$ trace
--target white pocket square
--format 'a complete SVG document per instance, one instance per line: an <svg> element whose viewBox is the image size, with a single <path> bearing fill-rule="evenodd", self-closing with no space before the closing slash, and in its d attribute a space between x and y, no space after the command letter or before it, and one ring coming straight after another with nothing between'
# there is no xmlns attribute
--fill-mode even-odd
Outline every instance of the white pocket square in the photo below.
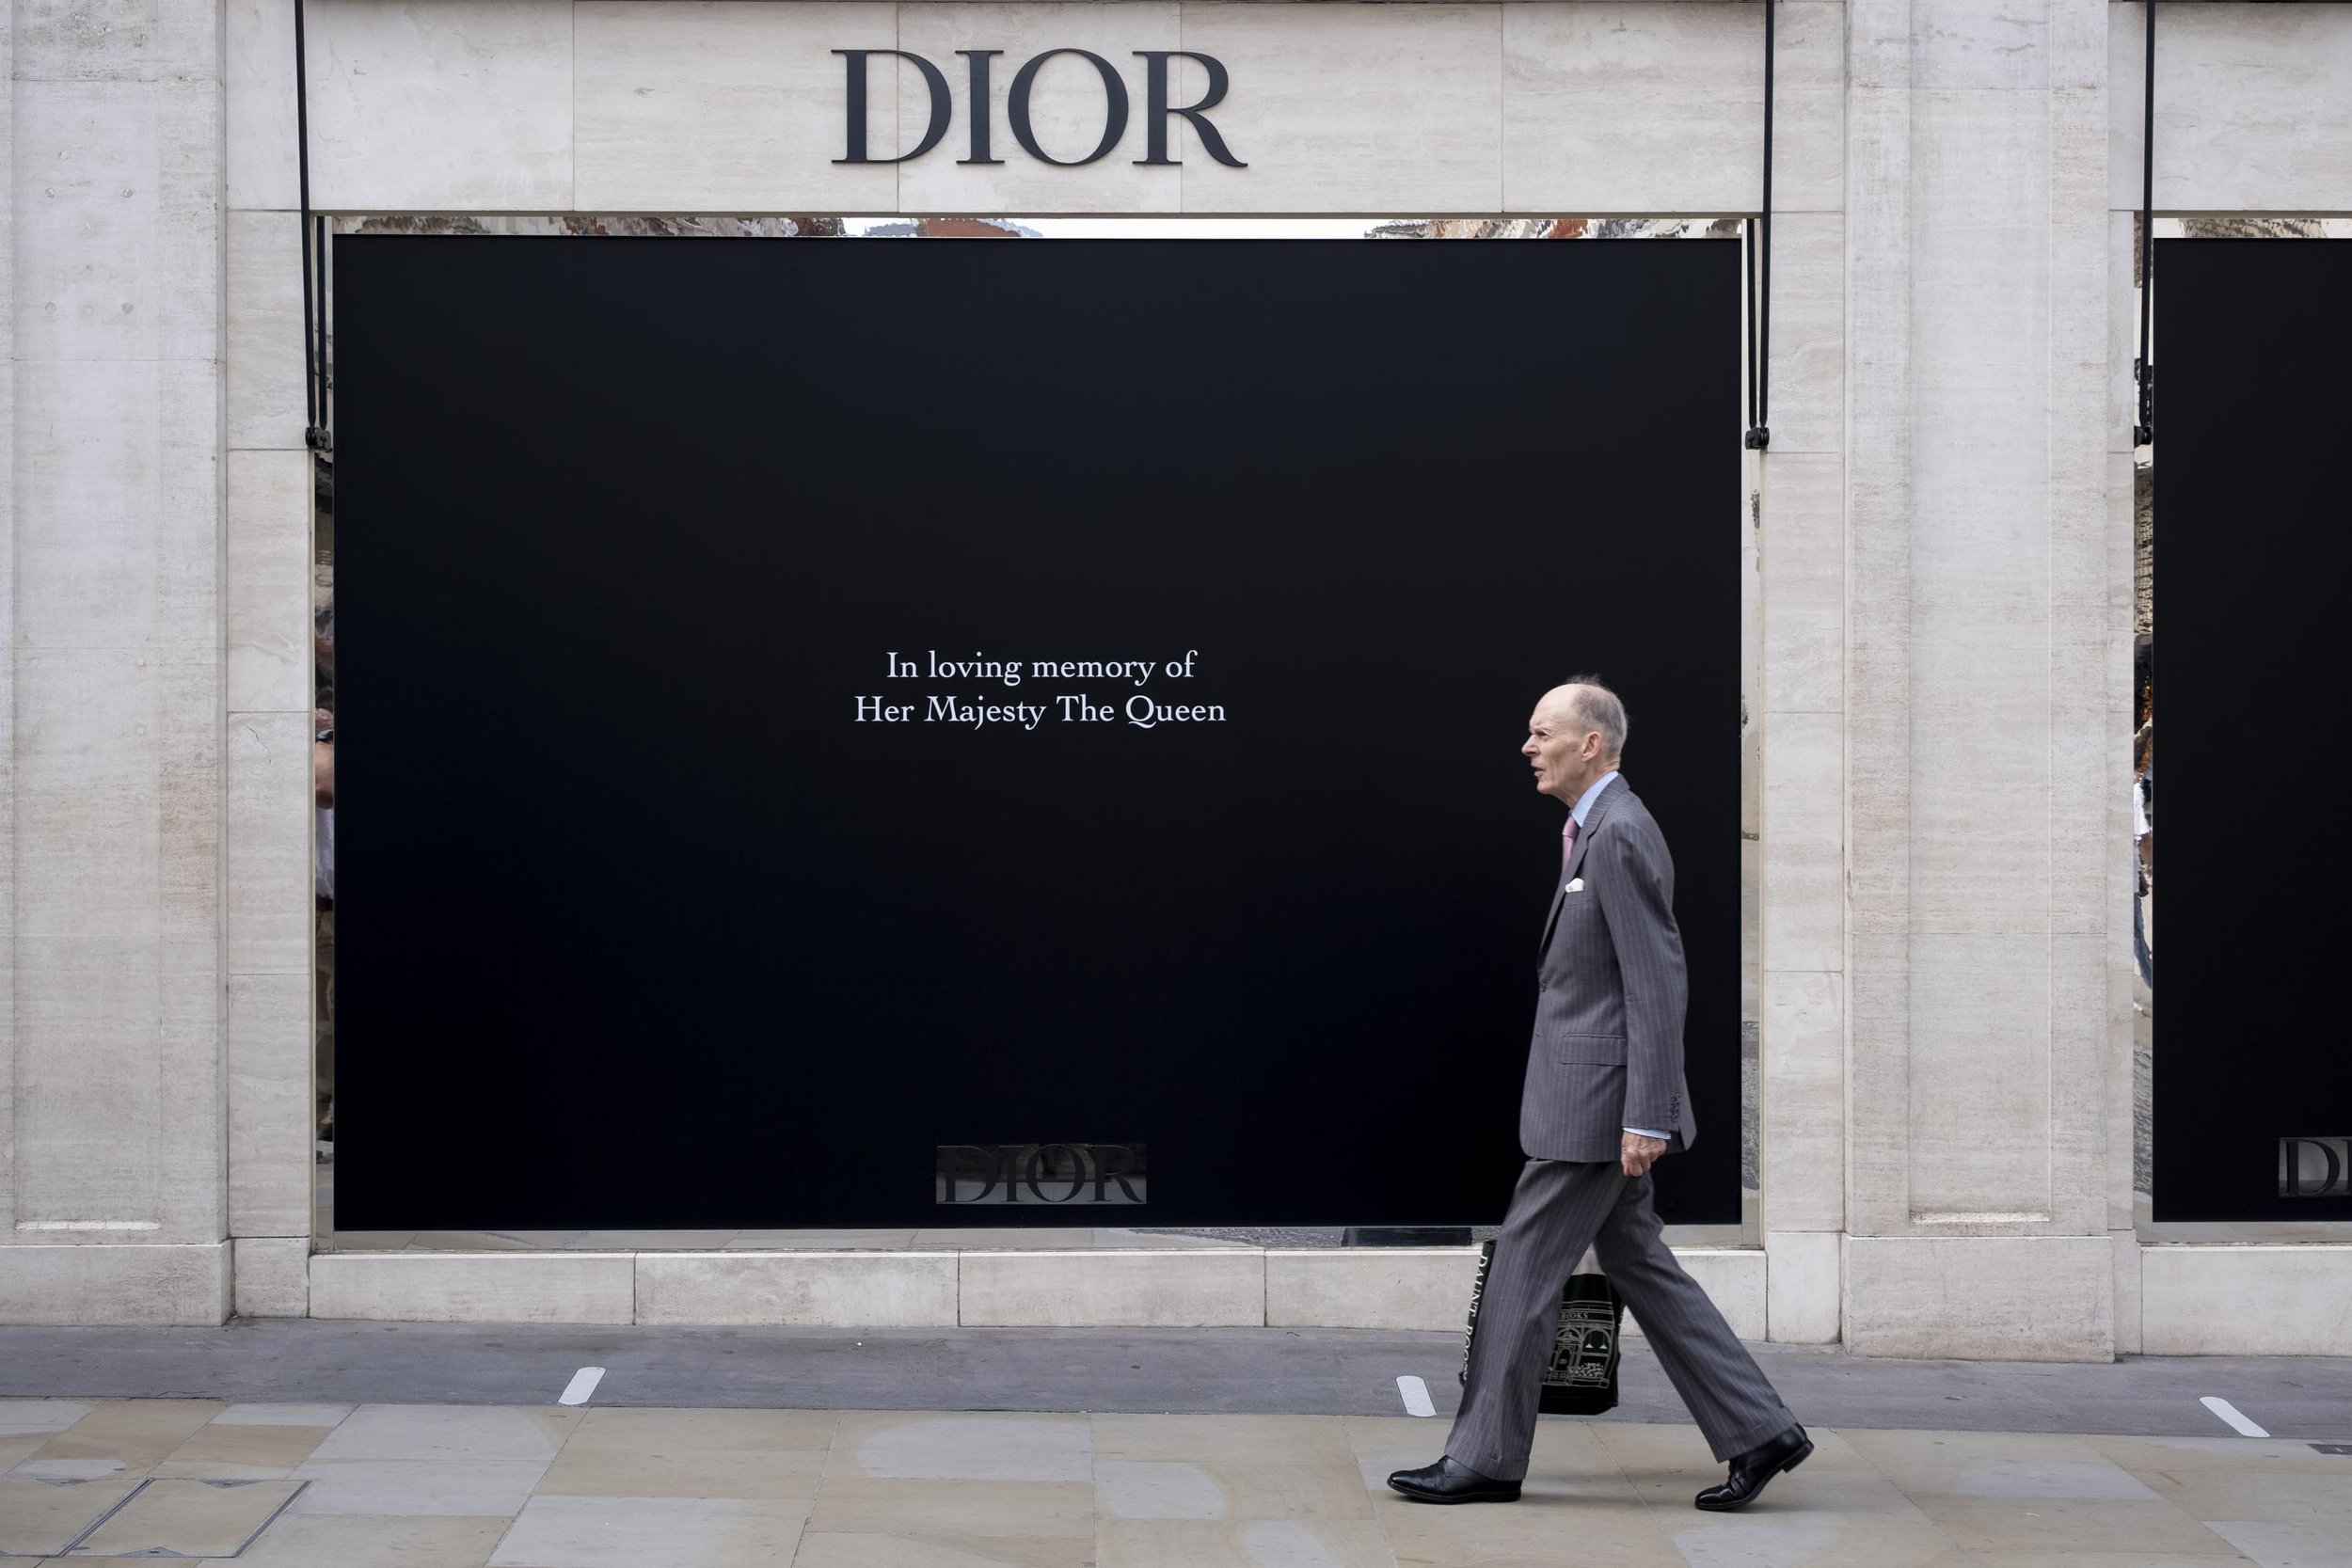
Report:
<svg viewBox="0 0 2352 1568"><path fill-rule="evenodd" d="M1569 893L1577 893L1584 890L1583 879L1578 878L1572 879L1565 884L1564 891Z"/></svg>

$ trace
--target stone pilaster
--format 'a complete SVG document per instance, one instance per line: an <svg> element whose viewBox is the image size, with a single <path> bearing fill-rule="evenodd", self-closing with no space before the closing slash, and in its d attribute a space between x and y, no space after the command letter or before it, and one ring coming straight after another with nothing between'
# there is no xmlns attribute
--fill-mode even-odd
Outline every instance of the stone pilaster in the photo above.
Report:
<svg viewBox="0 0 2352 1568"><path fill-rule="evenodd" d="M1768 1258L1770 1338L1789 1342L1831 1342L1839 1337L1840 1234L1844 1228L1845 743L1845 477L1848 460L1845 277L1844 6L1788 0L1777 17L1770 449L1756 466L1762 764L1759 1161L1762 1236Z"/></svg>
<svg viewBox="0 0 2352 1568"><path fill-rule="evenodd" d="M222 69L220 9L210 0L155 0L97 8L69 0L14 0L5 245L8 316L8 1030L0 1055L8 1136L0 1138L0 1266L9 1275L0 1314L57 1322L218 1322L228 1304L220 911Z"/></svg>
<svg viewBox="0 0 2352 1568"><path fill-rule="evenodd" d="M2106 408L2106 0L1855 0L1849 36L1849 492L1851 947L1845 1333L1860 1353L2104 1359L2115 1345L2106 1160L2113 776L2122 738L2113 675Z"/></svg>
<svg viewBox="0 0 2352 1568"><path fill-rule="evenodd" d="M227 1054L230 1067L227 1139L229 1227L240 1259L237 1309L250 1315L300 1315L306 1307L313 1180L311 784L313 460L308 450L292 0L228 0L225 35L230 79L226 127L225 449L228 578L224 601L225 673ZM315 70L326 50L315 29L310 38ZM317 30L328 7L310 5L308 21Z"/></svg>

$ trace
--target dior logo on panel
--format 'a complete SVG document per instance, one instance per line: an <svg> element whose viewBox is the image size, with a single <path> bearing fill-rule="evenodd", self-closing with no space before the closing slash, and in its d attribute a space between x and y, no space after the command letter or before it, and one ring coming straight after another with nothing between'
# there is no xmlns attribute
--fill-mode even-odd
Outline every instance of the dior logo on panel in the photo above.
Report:
<svg viewBox="0 0 2352 1568"><path fill-rule="evenodd" d="M1005 103L1013 139L1031 159L1063 167L1091 164L1112 153L1125 135L1130 116L1130 90L1120 69L1104 56L1083 49L1056 47L1031 57L1012 76ZM898 49L834 49L846 61L845 153L836 164L897 164L920 158L938 146L949 129L956 97L943 70L925 56ZM1132 161L1140 166L1173 166L1183 162L1170 154L1169 120L1182 117L1212 158L1229 167L1247 167L1231 150L1207 114L1225 99L1231 81L1225 67L1214 57L1193 51L1133 51L1144 63L1144 155ZM1076 158L1057 158L1040 144L1032 119L1032 98L1039 72L1058 55L1089 64L1100 82L1103 121L1099 140L1090 152ZM913 64L924 83L929 111L926 129L912 148L893 155L875 155L867 139L868 60L876 55ZM961 165L1000 165L1006 160L993 155L993 63L1003 51L969 48L954 52L966 61L967 155L957 160ZM1194 60L1202 68L1207 81L1200 96L1188 105L1170 103L1169 61L1176 58Z"/></svg>
<svg viewBox="0 0 2352 1568"><path fill-rule="evenodd" d="M2292 1136L2280 1138L2279 1188L2280 1196L2352 1196L2352 1136Z"/></svg>
<svg viewBox="0 0 2352 1568"><path fill-rule="evenodd" d="M1145 1144L1131 1143L959 1144L935 1146L935 1202L944 1206L989 1201L1019 1204L1138 1205L1148 1202L1148 1157Z"/></svg>

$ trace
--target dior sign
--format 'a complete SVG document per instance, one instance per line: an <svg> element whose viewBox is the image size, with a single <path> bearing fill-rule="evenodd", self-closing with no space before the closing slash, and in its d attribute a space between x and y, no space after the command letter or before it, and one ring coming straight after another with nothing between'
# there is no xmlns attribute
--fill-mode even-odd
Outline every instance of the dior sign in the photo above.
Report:
<svg viewBox="0 0 2352 1568"><path fill-rule="evenodd" d="M989 1201L1022 1204L1139 1205L1147 1201L1148 1163L1144 1144L1033 1143L936 1146L933 1200L942 1206Z"/></svg>
<svg viewBox="0 0 2352 1568"><path fill-rule="evenodd" d="M2279 1192L2283 1197L2352 1196L2352 1136L2294 1136L2280 1138Z"/></svg>
<svg viewBox="0 0 2352 1568"><path fill-rule="evenodd" d="M1056 48L1031 57L1013 73L1007 98L1007 119L1015 141L1028 157L1051 165L1078 167L1110 155L1125 135L1131 112L1128 87L1118 67L1103 56L1084 49ZM954 94L942 69L925 56L898 49L843 49L831 52L846 59L845 154L835 164L896 164L921 158L944 140L953 117ZM1181 164L1169 151L1168 120L1181 117L1189 124L1209 156L1230 167L1247 167L1230 150L1207 114L1224 100L1231 82L1225 67L1214 57L1192 51L1134 51L1144 62L1144 156L1132 161L1142 166ZM1083 157L1064 159L1048 153L1038 140L1032 118L1032 99L1039 71L1057 55L1071 55L1090 65L1101 81L1104 124L1097 145ZM867 142L867 61L879 55L912 63L926 87L929 113L925 131L910 150L892 155L874 155ZM954 52L966 60L967 152L959 165L1000 165L1006 160L993 155L992 65L1003 51L973 49ZM1169 60L1180 57L1197 61L1207 74L1205 91L1191 104L1170 103Z"/></svg>

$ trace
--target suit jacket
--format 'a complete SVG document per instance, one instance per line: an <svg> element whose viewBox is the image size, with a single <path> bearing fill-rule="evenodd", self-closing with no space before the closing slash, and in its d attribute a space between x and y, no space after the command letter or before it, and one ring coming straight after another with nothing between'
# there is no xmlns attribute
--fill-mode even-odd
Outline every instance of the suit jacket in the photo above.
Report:
<svg viewBox="0 0 2352 1568"><path fill-rule="evenodd" d="M1519 1142L1530 1159L1616 1162L1626 1125L1673 1132L1669 1150L1686 1148L1696 1139L1684 1076L1683 1035L1687 992L1683 948L1673 912L1673 862L1658 825L1621 777L1596 797L1555 891L1539 952L1539 991L1522 1097Z"/></svg>

